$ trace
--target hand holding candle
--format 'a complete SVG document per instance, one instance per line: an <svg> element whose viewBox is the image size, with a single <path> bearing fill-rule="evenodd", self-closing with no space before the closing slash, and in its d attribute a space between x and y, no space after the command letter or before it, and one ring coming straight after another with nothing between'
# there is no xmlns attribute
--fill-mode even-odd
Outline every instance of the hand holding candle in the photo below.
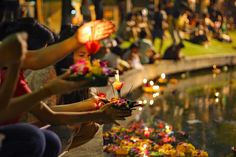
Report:
<svg viewBox="0 0 236 157"><path fill-rule="evenodd" d="M96 41L101 40L108 37L115 31L115 27L114 24L109 21L107 21L95 20L97 21L93 21L86 23L83 25L77 30L76 37L80 45L81 44L85 44L87 42L92 41L90 40Z"/></svg>

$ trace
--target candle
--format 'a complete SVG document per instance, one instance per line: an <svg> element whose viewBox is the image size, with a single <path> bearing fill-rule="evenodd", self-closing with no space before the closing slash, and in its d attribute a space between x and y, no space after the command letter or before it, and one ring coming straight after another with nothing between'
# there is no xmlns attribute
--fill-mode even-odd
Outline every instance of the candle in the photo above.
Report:
<svg viewBox="0 0 236 157"><path fill-rule="evenodd" d="M162 73L161 76L162 79L165 79L166 77L165 73Z"/></svg>
<svg viewBox="0 0 236 157"><path fill-rule="evenodd" d="M87 41L85 45L86 45L86 49L88 50L89 55L95 54L99 50L101 46L99 42L99 40L98 42L95 38L94 40L95 32L95 26L89 26L85 28L84 31L86 34L89 40L90 41Z"/></svg>
<svg viewBox="0 0 236 157"><path fill-rule="evenodd" d="M153 83L155 82L151 81L148 83L152 86L155 84Z"/></svg>
<svg viewBox="0 0 236 157"><path fill-rule="evenodd" d="M119 72L120 71L116 70L115 78L116 79L114 80L119 82Z"/></svg>
<svg viewBox="0 0 236 157"><path fill-rule="evenodd" d="M143 83L145 84L149 81L147 79L143 79Z"/></svg>
<svg viewBox="0 0 236 157"><path fill-rule="evenodd" d="M151 105L155 104L154 103L154 100L150 100L149 103Z"/></svg>
<svg viewBox="0 0 236 157"><path fill-rule="evenodd" d="M148 128L149 127L145 127L144 132L144 136L148 138L150 136L150 132Z"/></svg>
<svg viewBox="0 0 236 157"><path fill-rule="evenodd" d="M91 27L86 27L84 31L85 31L89 38L89 40L92 40L92 31Z"/></svg>
<svg viewBox="0 0 236 157"><path fill-rule="evenodd" d="M115 80L112 85L113 85L113 87L117 90L119 98L120 96L121 98L121 94L120 91L121 93L121 88L122 88L124 83L122 82L120 82L119 75L119 71L117 70L116 69Z"/></svg>

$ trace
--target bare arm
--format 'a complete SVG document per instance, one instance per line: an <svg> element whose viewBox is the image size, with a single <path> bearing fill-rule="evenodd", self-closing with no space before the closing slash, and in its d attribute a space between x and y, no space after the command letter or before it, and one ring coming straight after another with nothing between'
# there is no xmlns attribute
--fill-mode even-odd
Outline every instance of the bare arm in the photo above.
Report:
<svg viewBox="0 0 236 157"><path fill-rule="evenodd" d="M92 98L82 101L70 104L61 105L57 105L50 107L53 111L60 112L77 112L90 111L95 110L97 109L95 103L98 101L94 98Z"/></svg>
<svg viewBox="0 0 236 157"><path fill-rule="evenodd" d="M124 120L126 116L127 117L131 115L131 111L121 110L114 109L111 104L107 104L100 108L99 110L86 112L57 112L53 111L45 104L41 102L41 104L33 108L31 111L41 122L48 123L55 125L61 125L65 124L67 125L77 123L87 122L91 121L100 122L111 123L115 123L117 124L116 120Z"/></svg>
<svg viewBox="0 0 236 157"><path fill-rule="evenodd" d="M95 121L101 119L102 115L102 112L98 110L97 111L81 112L65 112L67 111L61 112L56 112L50 109L47 105L42 102L41 101L40 105L35 106L31 111L40 121L46 124L61 125L65 125L78 123L82 122Z"/></svg>
<svg viewBox="0 0 236 157"><path fill-rule="evenodd" d="M15 98L11 99L11 100L7 107L0 111L0 121L5 121L14 118L18 115L20 115L25 112L29 111L33 106L38 104L39 101L49 96L50 95L47 90L44 89L46 88L43 88L35 92L28 94Z"/></svg>
<svg viewBox="0 0 236 157"><path fill-rule="evenodd" d="M81 44L79 44L75 36L73 36L57 44L52 45L48 47L44 48L38 50L30 51L27 53L25 61L23 64L22 68L25 69L29 69L36 70L41 69L54 64L58 61L66 56L70 53L74 51L77 47L81 46Z"/></svg>
<svg viewBox="0 0 236 157"><path fill-rule="evenodd" d="M53 80L48 83L42 88L37 91L15 98L12 99L9 104L5 109L0 112L0 121L3 121L11 119L16 117L16 116L28 111L34 106L39 104L39 102L45 98L50 96L54 94L59 94L64 93L78 89L82 88L84 84L84 82L78 82L80 81L72 82L74 81L69 81L63 80L67 77L70 76L70 73L66 73L56 79Z"/></svg>
<svg viewBox="0 0 236 157"><path fill-rule="evenodd" d="M4 110L9 104L10 100L12 97L15 90L16 84L18 80L18 77L20 69L20 63L16 63L9 66L7 71L6 78L3 83L0 89L0 111Z"/></svg>
<svg viewBox="0 0 236 157"><path fill-rule="evenodd" d="M23 63L23 69L31 69L35 70L40 69L46 67L55 63L61 59L66 56L74 50L80 47L88 41L90 40L90 36L88 34L88 29L93 28L94 30L93 39L96 40L100 40L106 38L111 35L114 31L114 26L111 22L107 21L93 21L83 25L77 30L76 34L69 38L59 43L52 45L48 47L33 51L29 51L28 55L26 57L25 63Z"/></svg>

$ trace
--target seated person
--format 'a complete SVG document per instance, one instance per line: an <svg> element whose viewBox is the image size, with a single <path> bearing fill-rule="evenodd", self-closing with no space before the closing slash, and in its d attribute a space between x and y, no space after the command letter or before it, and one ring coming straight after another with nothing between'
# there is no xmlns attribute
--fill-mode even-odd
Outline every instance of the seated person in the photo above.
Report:
<svg viewBox="0 0 236 157"><path fill-rule="evenodd" d="M139 55L138 46L136 43L134 43L130 46L129 50L130 48L130 54L128 60L128 61L132 68L137 69L143 69L143 67L141 63Z"/></svg>
<svg viewBox="0 0 236 157"><path fill-rule="evenodd" d="M167 48L164 53L163 58L163 59L170 60L178 60L182 58L180 54L182 48L184 48L184 44L182 43L180 43L176 45L172 45Z"/></svg>
<svg viewBox="0 0 236 157"><path fill-rule="evenodd" d="M50 131L46 130L42 130L31 125L27 124L16 124L12 125L0 125L0 157L17 156L23 156L46 157L58 157L61 150L61 144L59 139L56 134ZM18 33L10 36L3 40L2 44L0 46L0 59L4 58L4 62L0 60L0 67L4 66L8 70L5 80L0 88L0 106L1 120L11 115L12 116L14 115L14 111L16 108L12 106L11 98L12 98L18 78L22 61L24 60L27 49L27 33ZM29 109L26 107L25 109L22 104L21 108L25 110Z"/></svg>
<svg viewBox="0 0 236 157"><path fill-rule="evenodd" d="M142 64L147 64L151 63L152 58L153 58L155 53L154 48L152 41L146 38L147 36L146 32L143 30L142 29L139 35L139 40L137 42L139 45L139 53L140 59Z"/></svg>
<svg viewBox="0 0 236 157"><path fill-rule="evenodd" d="M207 32L206 30L207 28L203 25L199 23L197 23L195 29L191 35L190 40L190 42L202 45L206 45L208 42L209 41L207 36Z"/></svg>
<svg viewBox="0 0 236 157"><path fill-rule="evenodd" d="M45 95L57 93L58 94L74 90L79 88L78 85L83 88L84 87L88 87L86 82L69 82L64 80L69 74L67 73L55 81L53 81L47 85L43 89L48 90L42 94L42 90L40 90L41 96L34 96L32 100L25 102L25 105L31 105L35 104L36 106L30 110L39 120L41 122L45 124L58 125L69 125L76 124L80 125L81 122L98 121L104 123L108 123L112 121L107 117L107 113L112 113L115 119L113 111L106 112L111 109L109 106L104 107L106 114L102 113L100 117L100 113L103 112L103 109L89 112L84 112L88 106L94 107L94 98L80 103L74 103L70 105L53 106L49 108L45 103L41 102ZM82 26L77 30L76 34L61 42L51 46L37 50L34 50L35 45L39 48L47 45L49 40L38 38L42 33L38 33L42 31L47 34L50 34L49 31L45 31L45 27L43 27L35 21L31 19L20 19L20 21L16 21L9 24L5 29L1 29L1 35L2 37L14 32L15 31L19 31L26 30L30 36L30 43L28 43L33 50L27 52L28 54L25 59L22 66L23 69L40 69L54 63L67 55L75 49L82 46L86 42L90 39L86 37L85 30L87 26L94 25L95 22L87 23ZM114 26L109 22L103 22L95 21L96 25L95 31L97 29L101 30L95 36L97 40L99 40L108 37L114 30ZM19 80L15 95L16 96L25 95L21 97L23 97L34 94L26 94L31 92L25 81L24 77L22 73ZM22 108L16 109L14 116L26 112ZM6 119L11 119L15 117L9 117ZM126 112L126 115L131 114ZM21 27L25 25L28 27ZM46 37L52 37L50 35ZM14 106L20 106L19 104Z"/></svg>

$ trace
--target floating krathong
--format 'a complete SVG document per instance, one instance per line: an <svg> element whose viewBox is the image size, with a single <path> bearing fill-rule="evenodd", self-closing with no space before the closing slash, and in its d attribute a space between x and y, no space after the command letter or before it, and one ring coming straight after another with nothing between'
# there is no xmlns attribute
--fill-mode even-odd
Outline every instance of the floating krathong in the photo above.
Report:
<svg viewBox="0 0 236 157"><path fill-rule="evenodd" d="M187 140L187 136L181 132L181 137L179 132L174 132L172 127L166 123L162 121L157 121L150 126L146 126L146 124L141 121L137 122L134 122L126 128L120 127L113 127L111 131L105 132L103 136L104 138L104 151L112 154L117 157L124 156L137 157L135 156L158 157L163 157L167 156L174 157L185 157L189 156L194 157L208 157L207 152L200 150L196 149L192 144L186 142Z"/></svg>

